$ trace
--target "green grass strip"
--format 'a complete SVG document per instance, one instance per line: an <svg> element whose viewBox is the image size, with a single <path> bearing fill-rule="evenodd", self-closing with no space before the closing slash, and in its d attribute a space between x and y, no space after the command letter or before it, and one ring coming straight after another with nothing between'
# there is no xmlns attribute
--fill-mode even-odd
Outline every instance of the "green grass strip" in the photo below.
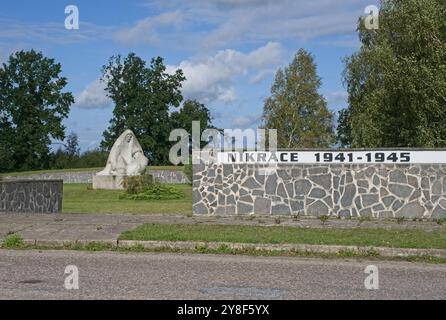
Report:
<svg viewBox="0 0 446 320"><path fill-rule="evenodd" d="M446 249L446 230L425 231L419 230L393 230L373 228L333 229L323 228L325 229L301 228L278 226L265 227L259 226L208 225L180 224L144 224L133 230L124 232L120 236L120 240L132 240L187 241L258 243L279 244L286 243L297 244L340 245L373 246L400 248L427 248Z"/></svg>

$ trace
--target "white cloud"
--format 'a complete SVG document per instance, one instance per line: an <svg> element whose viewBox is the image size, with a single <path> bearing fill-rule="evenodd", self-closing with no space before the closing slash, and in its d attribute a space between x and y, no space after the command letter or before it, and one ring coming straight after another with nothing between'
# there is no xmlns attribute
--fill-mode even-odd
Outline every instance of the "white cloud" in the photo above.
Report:
<svg viewBox="0 0 446 320"><path fill-rule="evenodd" d="M175 11L173 12L166 12L159 15L155 16L148 17L137 22L133 27L119 31L115 37L117 41L128 44L129 43L140 43L155 44L160 42L160 34L159 36L160 29L172 27L178 29L182 22L182 15L180 11Z"/></svg>
<svg viewBox="0 0 446 320"><path fill-rule="evenodd" d="M46 44L51 44L64 45L76 43L98 41L111 39L111 35L115 32L116 27L101 26L91 23L80 21L80 30L67 30L59 23L50 22L37 24L35 23L24 22L8 19L0 18L0 40L14 41L14 43L20 43L22 47L25 46L32 46Z"/></svg>
<svg viewBox="0 0 446 320"><path fill-rule="evenodd" d="M209 103L214 101L218 101L226 103L235 101L236 99L234 84L237 78L254 73L253 78L258 81L268 72L281 63L283 58L283 50L279 43L274 42L270 42L265 45L248 53L244 53L230 49L220 51L213 56L199 60L184 60L177 66L168 66L168 72L173 73L176 69L181 68L187 79L183 86L183 95L188 99L196 99L204 103Z"/></svg>
<svg viewBox="0 0 446 320"><path fill-rule="evenodd" d="M183 24L177 35L168 34L170 39L176 39L177 44L187 37L188 43L194 42L196 48L224 48L229 46L233 47L239 44L251 43L260 43L270 41L307 40L327 36L331 36L335 41L337 36L341 38L337 45L351 46L353 41L345 42L342 37L355 33L358 19L363 13L366 6L372 4L378 4L379 0L344 0L340 1L326 0L299 1L293 0L215 0L211 1L193 0L186 1L174 0L168 1L153 0L148 2L148 8L157 9L163 13L174 9L181 13Z"/></svg>
<svg viewBox="0 0 446 320"><path fill-rule="evenodd" d="M79 108L90 109L94 109L105 108L111 105L111 100L107 97L104 84L100 79L96 79L96 80L87 85L87 86L75 99L75 106Z"/></svg>

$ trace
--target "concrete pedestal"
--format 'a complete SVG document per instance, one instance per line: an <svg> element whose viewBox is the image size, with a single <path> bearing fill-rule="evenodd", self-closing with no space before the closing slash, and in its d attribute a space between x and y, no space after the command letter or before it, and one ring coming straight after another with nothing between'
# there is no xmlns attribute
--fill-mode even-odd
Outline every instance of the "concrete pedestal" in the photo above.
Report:
<svg viewBox="0 0 446 320"><path fill-rule="evenodd" d="M97 189L116 190L124 190L123 183L125 176L104 176L94 175L93 178L93 189Z"/></svg>

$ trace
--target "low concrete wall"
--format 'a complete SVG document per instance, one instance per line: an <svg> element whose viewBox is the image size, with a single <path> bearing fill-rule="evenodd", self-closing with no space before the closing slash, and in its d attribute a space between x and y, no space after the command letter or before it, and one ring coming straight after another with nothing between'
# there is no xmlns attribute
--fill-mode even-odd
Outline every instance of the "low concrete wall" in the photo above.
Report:
<svg viewBox="0 0 446 320"><path fill-rule="evenodd" d="M40 174L36 174L24 176L19 176L15 177L9 176L5 176L3 180L51 180L58 179L63 180L63 184L89 183L93 183L93 175L96 174L96 171L84 171L82 172L57 172ZM172 184L180 184L189 183L188 179L182 171L170 170L148 170L147 172L153 175L155 179L161 183Z"/></svg>
<svg viewBox="0 0 446 320"><path fill-rule="evenodd" d="M365 216L369 217L446 218L446 164L409 165L397 164L354 164L308 165L301 164L287 165L279 165L275 168L269 168L265 171L265 166L244 164L208 164L193 165L193 214L222 214L226 215L261 214L296 214L312 216L328 215L342 217L352 217Z"/></svg>
<svg viewBox="0 0 446 320"><path fill-rule="evenodd" d="M0 212L12 212L35 213L60 213L62 210L63 186L63 180L16 180L14 181L0 181Z"/></svg>

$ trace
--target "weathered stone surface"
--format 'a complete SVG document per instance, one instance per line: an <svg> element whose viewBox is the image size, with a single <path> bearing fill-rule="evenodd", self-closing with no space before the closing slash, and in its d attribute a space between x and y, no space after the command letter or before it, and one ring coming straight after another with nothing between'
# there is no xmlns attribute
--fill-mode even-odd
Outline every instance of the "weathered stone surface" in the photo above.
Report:
<svg viewBox="0 0 446 320"><path fill-rule="evenodd" d="M274 195L276 194L277 184L277 177L275 174L267 177L265 188L266 194Z"/></svg>
<svg viewBox="0 0 446 320"><path fill-rule="evenodd" d="M368 189L369 188L369 184L367 180L358 180L357 182L357 186L360 187Z"/></svg>
<svg viewBox="0 0 446 320"><path fill-rule="evenodd" d="M208 208L201 202L196 204L193 207L193 212L196 214L208 214Z"/></svg>
<svg viewBox="0 0 446 320"><path fill-rule="evenodd" d="M410 165L392 164L360 165L356 164L306 165L280 165L276 167L270 167L250 165L234 165L229 167L213 164L208 171L203 167L201 172L194 172L193 191L192 197L195 210L202 211L202 205L206 208L208 214L229 214L228 212L243 214L251 213L274 214L304 213L314 215L325 214L343 216L371 215L379 217L400 215L410 217L432 217L434 212L436 216L441 216L446 209L446 165ZM223 174L226 169L228 177Z"/></svg>
<svg viewBox="0 0 446 320"><path fill-rule="evenodd" d="M252 177L250 177L241 185L244 187L250 189L256 189L261 188L261 185L255 181L256 180Z"/></svg>
<svg viewBox="0 0 446 320"><path fill-rule="evenodd" d="M396 183L400 183L404 184L407 183L407 178L405 174L400 170L393 170L395 171L391 171L389 177L390 182Z"/></svg>
<svg viewBox="0 0 446 320"><path fill-rule="evenodd" d="M362 195L362 203L364 207L368 207L372 205L377 203L379 200L379 196L377 195Z"/></svg>
<svg viewBox="0 0 446 320"><path fill-rule="evenodd" d="M312 181L316 184L323 187L323 188L327 190L331 188L331 175L329 174L325 174L327 175L321 175L311 176L307 178Z"/></svg>
<svg viewBox="0 0 446 320"><path fill-rule="evenodd" d="M390 206L396 198L393 196L387 196L382 199L383 202L386 207L386 208L390 207Z"/></svg>
<svg viewBox="0 0 446 320"><path fill-rule="evenodd" d="M353 199L356 193L356 186L352 184L350 184L345 187L344 193L342 196L341 200L341 204L343 207L347 207L352 205Z"/></svg>
<svg viewBox="0 0 446 320"><path fill-rule="evenodd" d="M270 214L271 212L271 200L266 198L257 198L255 199L254 208L254 213L257 214Z"/></svg>
<svg viewBox="0 0 446 320"><path fill-rule="evenodd" d="M283 183L280 183L277 190L277 195L280 197L284 198L288 198L288 195L286 191L285 187Z"/></svg>
<svg viewBox="0 0 446 320"><path fill-rule="evenodd" d="M442 188L441 181L435 181L433 185L432 186L432 194L438 195L442 194Z"/></svg>
<svg viewBox="0 0 446 320"><path fill-rule="evenodd" d="M326 194L326 191L320 188L313 188L309 195L309 197L321 199L319 198L323 198Z"/></svg>
<svg viewBox="0 0 446 320"><path fill-rule="evenodd" d="M304 205L303 201L292 201L294 200L290 201L291 208L293 212L299 212L304 210Z"/></svg>
<svg viewBox="0 0 446 320"><path fill-rule="evenodd" d="M329 209L325 203L320 200L314 202L307 208L306 213L307 215L314 216L328 215L329 211Z"/></svg>
<svg viewBox="0 0 446 320"><path fill-rule="evenodd" d="M432 214L432 218L435 219L442 219L446 218L446 210L444 209L439 205L437 205L433 211Z"/></svg>
<svg viewBox="0 0 446 320"><path fill-rule="evenodd" d="M252 205L242 202L238 201L240 202L237 202L237 213L240 214L247 214L252 213L254 208L253 205Z"/></svg>
<svg viewBox="0 0 446 320"><path fill-rule="evenodd" d="M409 186L405 185L390 184L389 187L389 191L398 197L402 198L406 198L409 197L413 190L413 188Z"/></svg>
<svg viewBox="0 0 446 320"><path fill-rule="evenodd" d="M416 218L423 217L425 210L426 209L417 202L412 202L405 205L399 210L395 213L396 217L400 217L413 218L418 217Z"/></svg>
<svg viewBox="0 0 446 320"><path fill-rule="evenodd" d="M288 206L284 204L275 204L272 206L271 213L274 214L290 214L291 212L289 206Z"/></svg>
<svg viewBox="0 0 446 320"><path fill-rule="evenodd" d="M14 181L0 181L0 212L12 212L35 213L60 213L62 210L63 186L63 180L44 180L40 181L34 180L18 180Z"/></svg>
<svg viewBox="0 0 446 320"><path fill-rule="evenodd" d="M299 180L295 182L295 194L298 195L307 195L311 188L311 183L307 180Z"/></svg>

